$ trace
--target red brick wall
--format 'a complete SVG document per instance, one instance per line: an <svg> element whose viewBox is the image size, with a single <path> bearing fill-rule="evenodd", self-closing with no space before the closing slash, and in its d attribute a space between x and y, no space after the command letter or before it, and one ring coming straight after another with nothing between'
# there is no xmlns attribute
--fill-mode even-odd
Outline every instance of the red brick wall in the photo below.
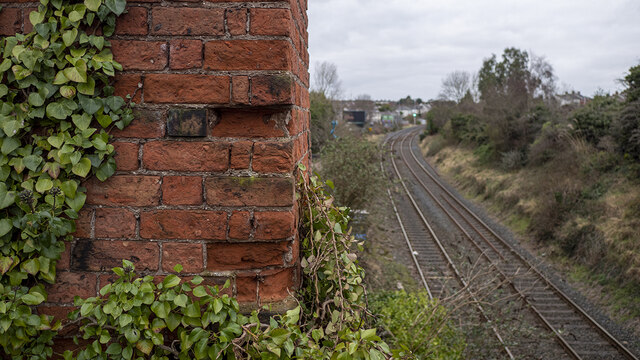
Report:
<svg viewBox="0 0 640 360"><path fill-rule="evenodd" d="M178 262L184 266L183 275L204 275L210 283L221 284L231 279L233 295L246 305L283 301L298 282L298 262L297 215L294 191L297 162L308 163L309 125L308 69L306 0L254 1L233 0L183 1L138 0L128 2L128 12L118 20L116 34L111 40L113 53L124 69L116 78L117 95L135 94L136 119L126 130L113 132L118 172L106 182L89 181L87 203L79 221L76 236L58 266L58 281L49 287L48 312L54 313L71 304L74 295L92 296L110 280L112 267L120 265L123 258L134 261L138 270L145 274L167 275ZM0 0L0 35L32 30L27 15L38 3Z"/></svg>

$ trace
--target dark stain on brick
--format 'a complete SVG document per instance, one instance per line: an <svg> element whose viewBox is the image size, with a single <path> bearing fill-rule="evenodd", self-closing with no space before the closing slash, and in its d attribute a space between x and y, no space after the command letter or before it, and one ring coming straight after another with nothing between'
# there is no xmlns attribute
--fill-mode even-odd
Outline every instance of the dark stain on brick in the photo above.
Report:
<svg viewBox="0 0 640 360"><path fill-rule="evenodd" d="M71 268L76 271L89 271L90 267L89 263L93 257L93 241L78 241L73 250L71 257Z"/></svg>
<svg viewBox="0 0 640 360"><path fill-rule="evenodd" d="M186 137L205 137L207 134L207 118L205 109L171 109L169 111L167 123L167 131L169 136Z"/></svg>
<svg viewBox="0 0 640 360"><path fill-rule="evenodd" d="M279 75L269 78L269 93L279 98L283 92L289 92L291 88L292 84L292 80L289 76L285 75Z"/></svg>

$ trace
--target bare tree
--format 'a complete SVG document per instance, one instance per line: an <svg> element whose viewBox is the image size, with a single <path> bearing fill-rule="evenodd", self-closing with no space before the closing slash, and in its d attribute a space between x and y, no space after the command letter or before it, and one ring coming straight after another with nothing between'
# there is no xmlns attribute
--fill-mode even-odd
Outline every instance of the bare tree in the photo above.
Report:
<svg viewBox="0 0 640 360"><path fill-rule="evenodd" d="M341 96L342 92L342 84L337 71L337 66L333 63L324 61L326 62L316 63L316 67L314 77L314 83L313 90L323 93L328 99L335 100Z"/></svg>
<svg viewBox="0 0 640 360"><path fill-rule="evenodd" d="M445 100L449 100L459 102L466 94L472 90L473 80L471 74L465 71L455 71L448 74L442 81L442 90L439 96L440 99Z"/></svg>
<svg viewBox="0 0 640 360"><path fill-rule="evenodd" d="M548 62L544 56L538 56L530 52L530 69L532 81L530 85L534 88L530 90L530 94L537 96L541 96L546 100L553 98L557 90L555 82L556 78L554 74L553 66Z"/></svg>

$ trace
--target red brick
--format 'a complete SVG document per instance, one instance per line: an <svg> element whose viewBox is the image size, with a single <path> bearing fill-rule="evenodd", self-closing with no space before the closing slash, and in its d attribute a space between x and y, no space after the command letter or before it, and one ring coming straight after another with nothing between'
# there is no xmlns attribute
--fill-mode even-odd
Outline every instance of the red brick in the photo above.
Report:
<svg viewBox="0 0 640 360"><path fill-rule="evenodd" d="M152 34L159 35L188 35L192 36L203 35L224 35L224 9L187 8L157 7L152 10L153 23L152 26Z"/></svg>
<svg viewBox="0 0 640 360"><path fill-rule="evenodd" d="M254 238L261 240L272 240L289 238L295 234L295 216L290 212L255 212L254 216L256 228Z"/></svg>
<svg viewBox="0 0 640 360"><path fill-rule="evenodd" d="M159 210L143 212L141 216L140 227L140 233L141 237L149 239L174 239L197 240L222 240L226 239L227 216L225 212L217 211L195 210Z"/></svg>
<svg viewBox="0 0 640 360"><path fill-rule="evenodd" d="M232 76L232 102L236 104L249 105L249 76Z"/></svg>
<svg viewBox="0 0 640 360"><path fill-rule="evenodd" d="M37 11L37 8L24 8L22 14L23 12L23 21L22 19L23 25L23 29L22 33L26 34L30 33L33 29L33 26L29 18L29 14L34 11Z"/></svg>
<svg viewBox="0 0 640 360"><path fill-rule="evenodd" d="M134 112L134 119L129 126L122 130L115 129L111 132L114 138L160 138L164 136L165 132L164 114L160 111L144 109L136 109Z"/></svg>
<svg viewBox="0 0 640 360"><path fill-rule="evenodd" d="M293 144L290 142L285 143L273 142L254 143L254 145L252 166L254 171L262 173L287 173L292 171L294 162L293 155Z"/></svg>
<svg viewBox="0 0 640 360"><path fill-rule="evenodd" d="M96 296L96 287L97 279L95 274L87 273L59 272L57 274L55 283L45 286L48 294L47 301L55 303L73 302L74 296L78 296L85 298Z"/></svg>
<svg viewBox="0 0 640 360"><path fill-rule="evenodd" d="M193 40L175 39L170 42L170 69L185 69L198 68L202 67L202 41L198 40Z"/></svg>
<svg viewBox="0 0 640 360"><path fill-rule="evenodd" d="M208 177L205 182L207 199L208 204L214 206L268 206L272 207L279 206L292 206L294 194L294 181L290 178L271 178L249 177Z"/></svg>
<svg viewBox="0 0 640 360"><path fill-rule="evenodd" d="M95 233L95 238L131 238L135 236L136 224L136 218L133 212L129 210L121 208L96 208Z"/></svg>
<svg viewBox="0 0 640 360"><path fill-rule="evenodd" d="M291 69L291 64L292 50L289 42L282 40L239 40L223 41L217 40L205 43L204 58L204 67L208 70L221 70L225 71L238 70L287 70Z"/></svg>
<svg viewBox="0 0 640 360"><path fill-rule="evenodd" d="M93 240L91 241L78 241L72 252L72 270L77 271L111 271L112 267L122 266L122 260L125 259L133 262L138 272L143 271L154 271L158 270L159 256L159 251L158 244L153 242Z"/></svg>
<svg viewBox="0 0 640 360"><path fill-rule="evenodd" d="M64 324L69 321L68 314L76 309L76 307L69 306L47 305L41 305L37 307L37 311L39 315L47 315L53 317L53 322L60 321Z"/></svg>
<svg viewBox="0 0 640 360"><path fill-rule="evenodd" d="M73 235L77 238L91 238L91 223L93 216L93 209L84 209L80 211L78 219L76 221L76 231Z"/></svg>
<svg viewBox="0 0 640 360"><path fill-rule="evenodd" d="M126 74L118 73L115 77L114 89L115 87L114 95L120 96L126 99L127 94L128 95L132 96L132 101L136 103L140 103L142 98L142 87L143 81L140 75L134 74Z"/></svg>
<svg viewBox="0 0 640 360"><path fill-rule="evenodd" d="M285 135L282 129L287 126L284 122L285 116L283 117L281 113L275 113L267 111L224 110L223 109L218 123L214 125L212 132L212 136L225 137L243 137L258 138L281 137Z"/></svg>
<svg viewBox="0 0 640 360"><path fill-rule="evenodd" d="M251 104L256 106L261 105L291 105L295 104L295 85L294 81L290 75L279 74L275 75L267 75L255 76L251 78Z"/></svg>
<svg viewBox="0 0 640 360"><path fill-rule="evenodd" d="M247 31L247 9L226 9L226 18L227 30L231 36L241 35L245 35Z"/></svg>
<svg viewBox="0 0 640 360"><path fill-rule="evenodd" d="M116 166L117 170L122 171L129 171L138 169L139 167L138 155L139 145L135 143L121 142L112 142L116 152L115 156Z"/></svg>
<svg viewBox="0 0 640 360"><path fill-rule="evenodd" d="M239 142L232 143L230 164L230 169L248 169L250 165L251 159L251 155L253 147L253 142L245 141L237 141Z"/></svg>
<svg viewBox="0 0 640 360"><path fill-rule="evenodd" d="M290 36L292 32L291 30L293 25L291 17L291 10L287 9L256 9L252 9L250 14L251 18L250 33L252 35Z"/></svg>
<svg viewBox="0 0 640 360"><path fill-rule="evenodd" d="M206 104L227 104L230 100L230 78L226 76L187 74L148 74L145 79L145 86L144 90L145 102L156 103L183 103Z"/></svg>
<svg viewBox="0 0 640 360"><path fill-rule="evenodd" d="M168 47L166 42L162 41L150 41L120 40L111 40L112 48L114 59L122 65L124 70L161 70L166 67L168 60Z"/></svg>
<svg viewBox="0 0 640 360"><path fill-rule="evenodd" d="M284 255L289 251L287 242L279 243L236 243L232 244L226 243L212 243L207 245L207 270L213 271L257 269L269 266L282 266L284 263Z"/></svg>
<svg viewBox="0 0 640 360"><path fill-rule="evenodd" d="M250 273L251 274L238 275L236 278L236 282L237 298L238 302L242 303L257 302L257 286L258 286L256 274Z"/></svg>
<svg viewBox="0 0 640 360"><path fill-rule="evenodd" d="M69 270L70 268L70 259L72 243L70 242L65 242L65 250L64 250L56 264L56 270L58 271Z"/></svg>
<svg viewBox="0 0 640 360"><path fill-rule="evenodd" d="M225 143L199 142L159 141L152 141L144 145L143 154L143 164L146 169L155 170L196 171L208 171L219 172L227 170L228 166L229 152L229 145Z"/></svg>
<svg viewBox="0 0 640 360"><path fill-rule="evenodd" d="M17 8L8 8L4 7L0 12L0 35L5 36L13 36L17 33L21 33L22 21L21 9Z"/></svg>
<svg viewBox="0 0 640 360"><path fill-rule="evenodd" d="M245 211L234 211L229 219L229 238L237 240L246 240L250 237L252 229L252 224L251 220L250 213Z"/></svg>
<svg viewBox="0 0 640 360"><path fill-rule="evenodd" d="M117 175L110 178L103 183L94 178L88 181L87 186L87 203L98 205L106 205L111 206L115 205L138 206L148 206L159 205L160 201L160 177L156 176L128 175Z"/></svg>
<svg viewBox="0 0 640 360"><path fill-rule="evenodd" d="M174 265L181 264L183 267L183 273L198 273L203 271L204 267L203 252L203 248L202 244L190 243L164 243L163 246L162 267L164 271L173 272Z"/></svg>
<svg viewBox="0 0 640 360"><path fill-rule="evenodd" d="M309 117L307 111L297 110L293 110L293 115L287 126L290 136L294 136L308 129L309 125Z"/></svg>
<svg viewBox="0 0 640 360"><path fill-rule="evenodd" d="M281 270L269 270L261 272L262 281L259 284L259 297L261 303L279 301L283 300L289 296L289 292L293 293L295 291L294 286L294 272L293 267Z"/></svg>
<svg viewBox="0 0 640 360"><path fill-rule="evenodd" d="M128 7L126 13L117 18L115 30L115 34L120 35L148 35L148 12L146 8L140 7Z"/></svg>
<svg viewBox="0 0 640 360"><path fill-rule="evenodd" d="M163 204L168 205L199 205L203 203L202 181L201 177L169 176L165 176L163 180L162 190L163 192Z"/></svg>

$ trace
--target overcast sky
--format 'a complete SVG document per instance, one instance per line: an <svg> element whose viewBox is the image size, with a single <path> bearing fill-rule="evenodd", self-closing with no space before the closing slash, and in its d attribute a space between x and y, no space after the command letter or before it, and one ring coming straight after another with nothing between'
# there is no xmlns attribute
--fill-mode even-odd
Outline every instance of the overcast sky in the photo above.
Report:
<svg viewBox="0 0 640 360"><path fill-rule="evenodd" d="M560 85L564 84L586 95L591 95L599 89L614 91L621 88L615 80L621 78L630 67L640 63L640 0L309 0L309 19L311 71L313 77L314 64L324 61L336 63L346 97L354 97L360 94L369 94L375 99L398 99L407 95L425 100L437 97L443 76L455 70L478 71L484 59L494 53L500 56L505 48L513 46L545 57L553 66Z"/></svg>

